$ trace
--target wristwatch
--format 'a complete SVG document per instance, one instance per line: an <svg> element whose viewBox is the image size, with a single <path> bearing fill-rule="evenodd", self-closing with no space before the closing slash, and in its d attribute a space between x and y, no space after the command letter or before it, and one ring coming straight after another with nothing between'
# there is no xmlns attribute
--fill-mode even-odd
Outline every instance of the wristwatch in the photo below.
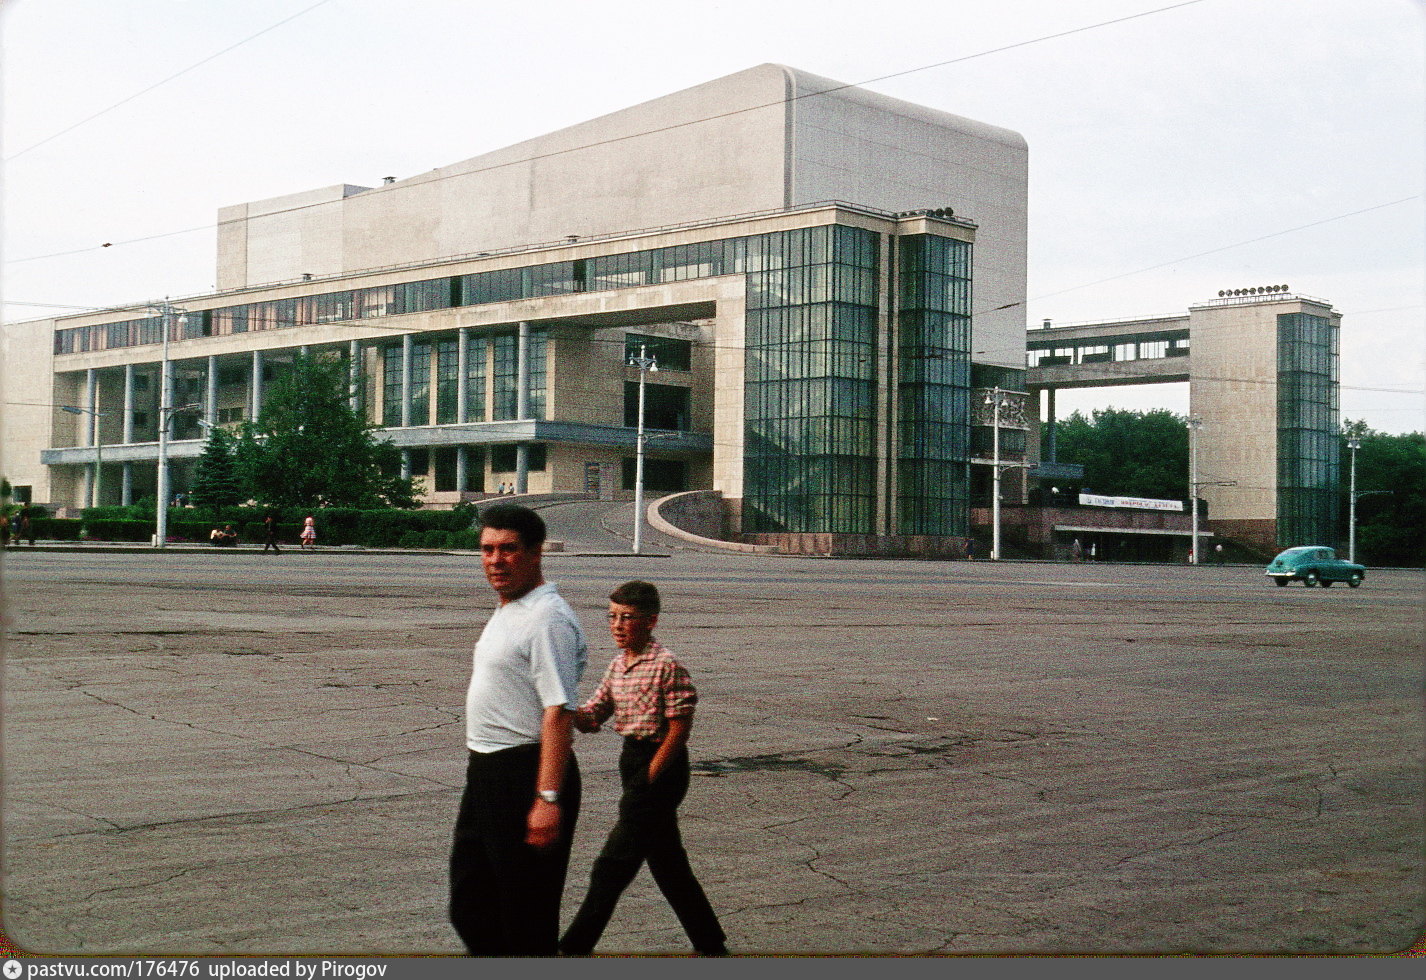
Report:
<svg viewBox="0 0 1426 980"><path fill-rule="evenodd" d="M559 790L538 790L538 796L544 801L551 804L558 804L560 797Z"/></svg>

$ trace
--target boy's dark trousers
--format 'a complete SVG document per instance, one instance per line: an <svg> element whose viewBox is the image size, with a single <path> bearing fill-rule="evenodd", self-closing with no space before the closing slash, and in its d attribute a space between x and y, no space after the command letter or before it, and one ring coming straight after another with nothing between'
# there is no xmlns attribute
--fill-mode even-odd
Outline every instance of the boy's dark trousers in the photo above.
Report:
<svg viewBox="0 0 1426 980"><path fill-rule="evenodd" d="M675 754L653 785L647 780L648 766L659 745L649 740L626 738L619 762L623 791L619 806L619 817L592 869L588 893L575 917L560 942L560 951L568 955L587 955L593 950L611 917L620 896L646 859L654 880L673 909L697 952L709 954L724 953L725 934L690 866L678 828L676 811L689 786L689 760L685 749Z"/></svg>

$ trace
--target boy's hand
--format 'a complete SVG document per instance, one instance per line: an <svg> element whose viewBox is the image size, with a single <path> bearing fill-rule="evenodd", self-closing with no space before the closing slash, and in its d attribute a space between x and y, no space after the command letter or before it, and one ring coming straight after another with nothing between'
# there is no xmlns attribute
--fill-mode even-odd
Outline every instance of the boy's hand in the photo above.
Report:
<svg viewBox="0 0 1426 980"><path fill-rule="evenodd" d="M592 718L582 712L576 712L573 717L573 724L576 729L583 733L591 733L599 731L601 727L598 723L594 722Z"/></svg>

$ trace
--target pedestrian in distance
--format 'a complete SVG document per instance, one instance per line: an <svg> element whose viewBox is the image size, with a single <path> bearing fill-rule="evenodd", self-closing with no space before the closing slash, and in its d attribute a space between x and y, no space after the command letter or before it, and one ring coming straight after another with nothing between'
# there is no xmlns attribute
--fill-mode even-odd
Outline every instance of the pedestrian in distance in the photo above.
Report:
<svg viewBox="0 0 1426 980"><path fill-rule="evenodd" d="M268 513L263 519L264 533L264 544L263 551L267 552L270 548L274 553L280 553L277 537L278 530L276 514Z"/></svg>
<svg viewBox="0 0 1426 980"><path fill-rule="evenodd" d="M18 546L20 537L26 538L31 547L35 546L35 531L31 513L28 505L24 505L20 511L19 520L19 529L16 535L16 542Z"/></svg>
<svg viewBox="0 0 1426 980"><path fill-rule="evenodd" d="M574 724L581 732L595 732L612 715L616 732L624 737L619 766L623 791L616 823L593 866L587 895L559 944L564 955L588 955L599 941L620 897L645 861L658 887L674 911L697 953L708 956L727 955L725 933L690 865L680 835L676 811L688 791L690 775L687 745L698 695L685 668L652 636L661 609L658 589L651 583L631 580L610 594L609 628L618 650L597 691L574 715Z"/></svg>
<svg viewBox="0 0 1426 980"><path fill-rule="evenodd" d="M449 911L452 924L472 956L554 956L558 950L560 906L581 796L580 776L572 745L572 725L579 683L588 658L585 637L575 613L542 574L541 557L547 529L537 512L518 505L489 506L481 516L480 548L483 571L499 602L475 645L465 710L467 771L451 849Z"/></svg>
<svg viewBox="0 0 1426 980"><path fill-rule="evenodd" d="M299 546L301 550L315 550L315 545L317 537L314 519L312 516L307 516L304 520L304 526L300 536L300 544Z"/></svg>

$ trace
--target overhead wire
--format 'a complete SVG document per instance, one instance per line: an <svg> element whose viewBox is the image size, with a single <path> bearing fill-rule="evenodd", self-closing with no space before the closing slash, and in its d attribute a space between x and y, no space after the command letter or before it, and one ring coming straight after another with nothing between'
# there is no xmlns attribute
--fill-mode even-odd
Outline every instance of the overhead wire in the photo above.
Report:
<svg viewBox="0 0 1426 980"><path fill-rule="evenodd" d="M28 153L125 105L259 38L334 0L317 0L319 1L293 14L158 81L28 146L5 158L4 162L9 163Z"/></svg>
<svg viewBox="0 0 1426 980"><path fill-rule="evenodd" d="M791 97L716 113L620 136L615 136L476 168L426 177L427 183L484 173L513 166L520 166L572 153L668 132L810 98L820 97L844 90L947 66L1089 31L1202 3L1208 0L1186 0L1175 4L1018 42L996 48L851 83L843 83L829 88L795 94ZM7 264L35 261L80 254L100 249L140 243L215 228L217 222L191 228L105 243L101 245L6 260ZM263 217L269 218L323 206L324 202L310 202L264 212ZM322 0L309 10L332 0ZM195 65L177 74L183 74L192 69ZM301 16L305 10L287 20Z"/></svg>

